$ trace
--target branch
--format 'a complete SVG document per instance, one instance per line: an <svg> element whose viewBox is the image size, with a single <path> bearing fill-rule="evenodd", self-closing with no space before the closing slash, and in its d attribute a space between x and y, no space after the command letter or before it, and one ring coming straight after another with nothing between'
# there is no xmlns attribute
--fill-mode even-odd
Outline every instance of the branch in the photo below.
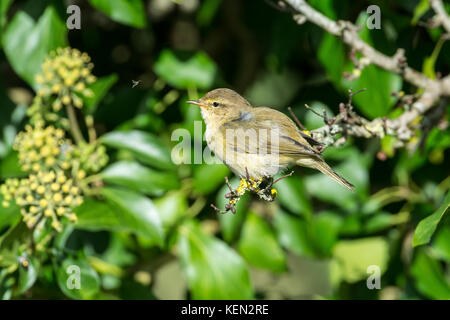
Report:
<svg viewBox="0 0 450 320"><path fill-rule="evenodd" d="M393 119L378 118L370 121L359 116L351 110L350 117L348 112L338 114L331 124L327 123L324 127L311 131L312 137L327 146L335 143L333 137L337 134L344 133L345 137L336 142L338 144L346 139L346 136L352 136L369 138L374 137L382 137L387 134L393 135L405 142L415 135L411 127L411 123L429 110L444 96L450 96L450 75L438 80L432 79L408 66L405 58L403 49L398 49L394 56L390 57L380 52L362 40L358 34L358 27L348 21L336 21L332 20L313 8L304 0L285 0L298 15L303 15L303 19L294 18L297 22L306 20L320 27L329 33L338 37L353 49L361 53L371 63L393 73L400 75L404 80L421 89L423 93L400 117ZM438 14L444 27L450 21L440 0L430 0L434 8ZM346 108L352 108L347 103Z"/></svg>
<svg viewBox="0 0 450 320"><path fill-rule="evenodd" d="M402 76L405 80L418 87L424 88L434 84L435 80L430 79L421 73L411 68L406 65L406 60L403 55L405 53L400 48L392 58L378 51L362 40L358 34L358 27L348 21L336 21L332 20L313 8L303 0L284 0L289 4L309 21L315 24L330 33L341 38L343 42L352 47L370 60L370 62L382 68Z"/></svg>
<svg viewBox="0 0 450 320"><path fill-rule="evenodd" d="M450 33L450 16L446 13L442 0L429 0L431 6L435 12L438 18L438 20L444 28L449 35Z"/></svg>

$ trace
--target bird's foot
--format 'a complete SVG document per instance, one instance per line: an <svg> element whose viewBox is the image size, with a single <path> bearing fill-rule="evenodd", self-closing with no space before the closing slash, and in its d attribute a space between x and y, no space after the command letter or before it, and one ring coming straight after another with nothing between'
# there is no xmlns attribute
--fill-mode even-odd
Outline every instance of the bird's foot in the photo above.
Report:
<svg viewBox="0 0 450 320"><path fill-rule="evenodd" d="M261 199L271 202L275 200L277 196L277 191L273 186L278 182L281 180L290 176L295 172L291 171L290 173L283 176L275 180L274 181L272 177L269 178L269 182L266 187L258 191L257 193Z"/></svg>
<svg viewBox="0 0 450 320"><path fill-rule="evenodd" d="M248 173L246 178L241 178L240 185L234 190L229 182L228 177L225 177L225 181L230 191L229 193L225 194L225 198L228 199L228 203L225 205L225 209L220 209L211 203L211 207L216 211L223 214L231 211L234 215L236 212L236 205L239 200L247 191L251 191L257 193L261 191L259 187L263 180L264 179L256 179L248 176Z"/></svg>

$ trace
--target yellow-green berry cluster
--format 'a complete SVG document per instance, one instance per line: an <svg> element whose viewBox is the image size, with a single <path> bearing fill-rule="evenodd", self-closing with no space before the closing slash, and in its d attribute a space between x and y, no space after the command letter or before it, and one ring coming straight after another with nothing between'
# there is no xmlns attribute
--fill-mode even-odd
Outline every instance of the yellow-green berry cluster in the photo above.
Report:
<svg viewBox="0 0 450 320"><path fill-rule="evenodd" d="M73 147L70 141L65 138L65 132L61 129L50 126L44 127L42 120L33 126L29 125L25 125L25 130L20 132L16 137L14 145L14 149L18 151L18 155L22 170L37 172L43 169L48 168L59 167L64 170L69 169L71 165L70 158Z"/></svg>
<svg viewBox="0 0 450 320"><path fill-rule="evenodd" d="M4 197L3 206L9 206L11 200L15 199L16 203L20 206L24 222L31 228L35 226L40 220L44 224L50 221L51 226L58 231L62 230L61 218L66 218L72 222L76 222L77 216L73 213L72 208L81 204L83 200L79 187L75 185L73 179L67 177L65 172L61 170L40 171L35 174L30 174L29 178L21 179L9 179L0 187L0 191Z"/></svg>
<svg viewBox="0 0 450 320"><path fill-rule="evenodd" d="M42 73L36 75L35 79L39 87L37 96L46 99L55 97L52 103L53 111L59 111L65 105L72 105L79 108L83 108L83 101L81 96L90 97L94 96L92 90L87 87L97 80L91 73L93 66L87 53L81 53L78 49L66 48L59 48L55 51L51 52L42 65Z"/></svg>
<svg viewBox="0 0 450 320"><path fill-rule="evenodd" d="M256 179L251 177L249 178L241 178L240 183L240 184L234 191L234 196L229 199L229 205L234 206L245 193L245 192L249 190L256 193L260 191L259 187L262 181L262 179Z"/></svg>
<svg viewBox="0 0 450 320"><path fill-rule="evenodd" d="M89 144L85 143L79 145L74 151L73 156L78 159L79 159L80 163L80 167L87 171L92 172L97 172L105 166L108 162L109 158L106 152L106 147L102 145L98 143L93 143Z"/></svg>

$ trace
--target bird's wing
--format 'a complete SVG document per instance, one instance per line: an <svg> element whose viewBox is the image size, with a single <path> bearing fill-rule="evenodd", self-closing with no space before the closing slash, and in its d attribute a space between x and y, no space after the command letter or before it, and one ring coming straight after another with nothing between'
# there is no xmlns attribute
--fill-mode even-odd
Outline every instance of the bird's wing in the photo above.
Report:
<svg viewBox="0 0 450 320"><path fill-rule="evenodd" d="M257 107L247 111L241 111L239 117L223 124L219 129L225 141L226 146L237 152L252 153L257 153L261 154L261 152L276 153L283 155L316 155L317 151L312 148L308 141L300 135L298 129L293 121L284 114L273 109L262 107Z"/></svg>

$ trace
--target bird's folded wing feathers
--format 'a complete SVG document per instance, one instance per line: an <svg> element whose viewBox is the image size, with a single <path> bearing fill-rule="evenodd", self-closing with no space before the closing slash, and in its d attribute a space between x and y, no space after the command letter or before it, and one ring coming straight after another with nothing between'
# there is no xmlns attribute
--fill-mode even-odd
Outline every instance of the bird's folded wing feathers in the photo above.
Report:
<svg viewBox="0 0 450 320"><path fill-rule="evenodd" d="M306 140L298 133L298 129L294 123L285 115L273 109L259 107L253 109L251 113L243 112L239 117L234 120L224 123L219 129L224 139L226 146L237 152L252 153L259 153L263 152L272 153L277 153L281 155L313 155L317 153Z"/></svg>

